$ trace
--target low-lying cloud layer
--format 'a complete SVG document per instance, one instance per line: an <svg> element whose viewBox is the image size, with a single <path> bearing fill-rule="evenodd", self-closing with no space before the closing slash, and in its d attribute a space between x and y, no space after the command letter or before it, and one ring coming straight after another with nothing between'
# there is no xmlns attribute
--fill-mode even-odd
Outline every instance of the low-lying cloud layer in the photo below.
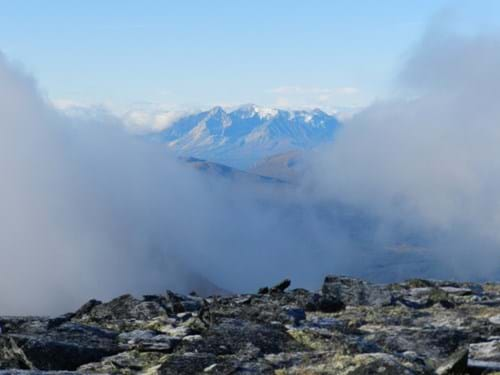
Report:
<svg viewBox="0 0 500 375"><path fill-rule="evenodd" d="M421 242L460 278L486 278L498 275L500 255L500 103L500 37L489 35L466 37L432 29L416 48L400 74L398 92L405 97L376 103L349 121L338 136L336 143L316 161L317 173L313 183L316 193L324 199L334 199L363 210L376 218L380 231L391 237L395 231L411 234Z"/></svg>
<svg viewBox="0 0 500 375"><path fill-rule="evenodd" d="M432 32L419 44L400 75L400 93L410 99L395 99L376 103L347 122L332 146L311 159L311 170L301 187L234 185L196 173L159 146L145 143L123 131L123 123L105 111L89 110L82 116L68 117L55 109L41 94L34 80L1 57L0 62L0 208L0 313L52 313L72 309L90 297L109 298L124 292L151 293L170 288L184 290L193 286L193 278L200 273L227 290L247 290L286 276L293 277L295 285L315 287L326 273L371 274L375 280L399 276L383 275L389 262L398 270L401 253L416 251L415 263L421 254L435 262L431 275L467 278L495 277L500 256L500 153L500 107L497 103L500 93L500 38L488 36L465 38L443 32ZM430 272L425 263L414 272ZM402 267L401 277L410 276ZM394 258L380 258L395 253Z"/></svg>
<svg viewBox="0 0 500 375"><path fill-rule="evenodd" d="M315 285L321 280L321 256L310 256L318 249L324 250L342 239L324 230L298 203L290 204L287 188L279 187L279 200L272 187L240 186L202 176L169 154L165 148L141 141L125 132L119 120L102 110L90 110L68 117L54 109L40 93L34 80L0 58L0 169L3 175L0 190L0 297L2 314L58 312L75 307L89 298L110 298L124 292L143 293L161 292L166 288L185 290L197 286L193 279L200 273L229 290L256 288L260 283L294 274L301 275L300 281Z"/></svg>

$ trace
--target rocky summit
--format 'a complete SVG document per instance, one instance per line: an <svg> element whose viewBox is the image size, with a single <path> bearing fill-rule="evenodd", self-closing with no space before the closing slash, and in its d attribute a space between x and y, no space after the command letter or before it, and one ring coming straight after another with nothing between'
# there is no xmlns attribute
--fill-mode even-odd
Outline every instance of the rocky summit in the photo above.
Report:
<svg viewBox="0 0 500 375"><path fill-rule="evenodd" d="M378 285L347 277L327 276L320 291L292 289L290 280L285 280L273 286L262 287L257 293L203 298L194 294L182 295L169 291L161 295L147 295L140 298L124 295L105 303L95 300L89 301L76 311L57 317L0 317L0 374L335 374L352 375L375 374L486 374L500 372L500 284L488 283L484 284L413 279L401 283Z"/></svg>

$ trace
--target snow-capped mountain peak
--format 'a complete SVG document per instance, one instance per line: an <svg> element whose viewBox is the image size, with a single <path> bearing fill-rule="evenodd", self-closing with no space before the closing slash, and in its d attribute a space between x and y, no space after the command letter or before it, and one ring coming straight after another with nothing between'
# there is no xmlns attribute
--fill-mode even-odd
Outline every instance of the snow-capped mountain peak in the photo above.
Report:
<svg viewBox="0 0 500 375"><path fill-rule="evenodd" d="M160 132L152 133L148 136L156 141L163 143L177 152L180 156L190 156L221 163L234 167L245 169L249 168L257 161L268 156L289 151L309 149L317 146L323 143L332 141L336 130L340 124L336 118L320 110L310 110L290 111L279 109L261 107L253 104L248 104L232 110L227 111L220 107L215 107L207 111L186 115L178 119Z"/></svg>
<svg viewBox="0 0 500 375"><path fill-rule="evenodd" d="M262 119L270 119L274 117L278 114L278 110L273 108L269 108L258 106L254 104L247 104L243 105L232 111L230 111L231 114L238 115L243 118L248 118L252 117L257 116Z"/></svg>

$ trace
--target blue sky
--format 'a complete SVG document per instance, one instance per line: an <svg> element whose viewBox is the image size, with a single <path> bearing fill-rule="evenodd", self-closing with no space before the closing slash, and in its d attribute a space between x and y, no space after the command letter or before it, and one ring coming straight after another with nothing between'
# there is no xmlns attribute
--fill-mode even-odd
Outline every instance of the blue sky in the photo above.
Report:
<svg viewBox="0 0 500 375"><path fill-rule="evenodd" d="M390 93L397 70L434 17L444 10L453 12L454 26L464 32L497 31L500 25L500 1L446 1L442 0L372 1L282 1L278 0L256 1L149 1L101 0L72 1L0 0L0 51L35 75L50 98L63 103L103 104L119 111L140 107L156 107L176 109L207 107L213 105L235 105L249 102L270 106L317 106L327 109L363 106Z"/></svg>

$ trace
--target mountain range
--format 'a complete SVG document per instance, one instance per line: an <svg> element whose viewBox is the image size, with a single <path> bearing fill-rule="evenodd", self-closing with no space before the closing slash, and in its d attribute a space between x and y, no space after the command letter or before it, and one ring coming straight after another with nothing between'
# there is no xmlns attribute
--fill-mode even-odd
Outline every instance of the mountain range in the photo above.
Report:
<svg viewBox="0 0 500 375"><path fill-rule="evenodd" d="M274 155L296 151L307 150L332 141L341 124L337 118L318 109L310 110L288 110L264 108L254 105L246 105L230 111L226 111L221 107L215 107L209 110L177 117L170 122L164 129L146 134L148 139L165 144L181 157L192 157L222 164L243 170L248 170L257 165L259 161Z"/></svg>

